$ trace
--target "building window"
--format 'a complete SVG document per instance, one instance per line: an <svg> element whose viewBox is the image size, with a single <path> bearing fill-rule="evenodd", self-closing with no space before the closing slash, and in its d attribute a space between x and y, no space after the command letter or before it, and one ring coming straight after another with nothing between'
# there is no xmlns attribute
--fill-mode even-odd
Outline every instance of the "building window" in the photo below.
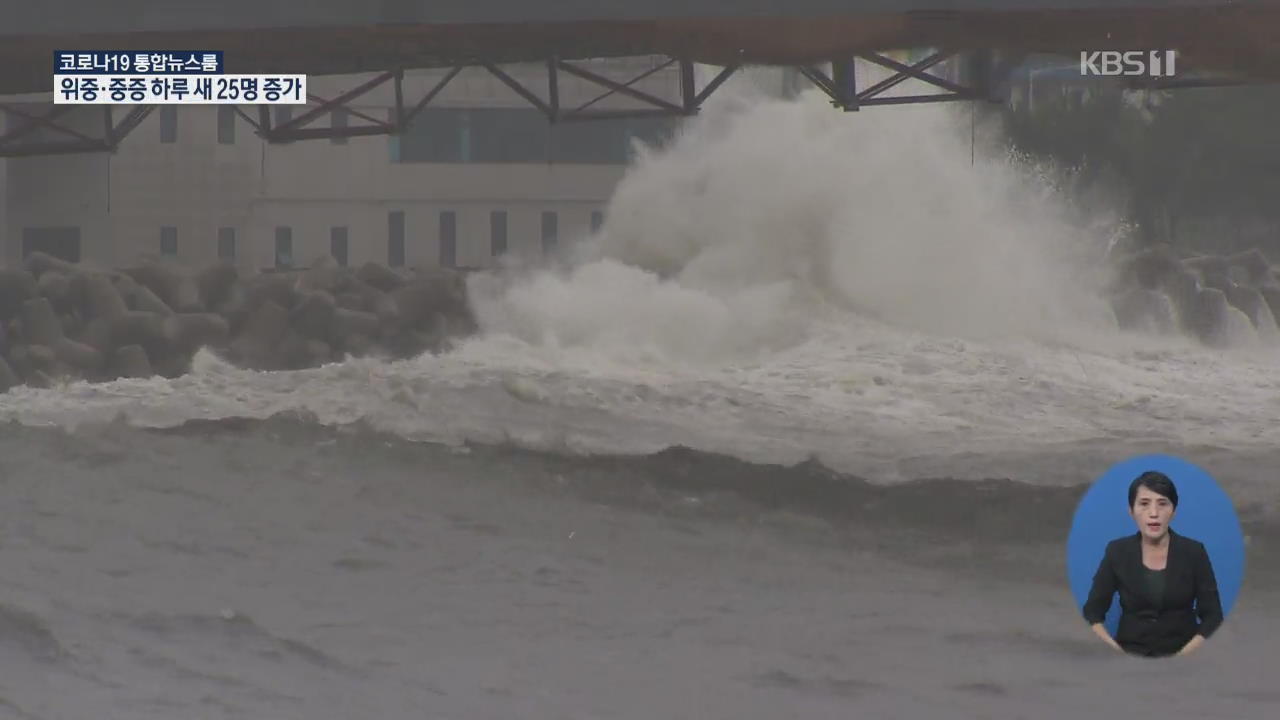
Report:
<svg viewBox="0 0 1280 720"><path fill-rule="evenodd" d="M330 232L330 254L340 266L347 266L349 262L348 247L348 228L344 226L333 226Z"/></svg>
<svg viewBox="0 0 1280 720"><path fill-rule="evenodd" d="M598 233L603 225L604 219L603 213L600 211L592 211L590 219L591 233Z"/></svg>
<svg viewBox="0 0 1280 720"><path fill-rule="evenodd" d="M499 163L626 164L632 156L632 139L639 139L649 144L662 145L672 138L678 122L671 118L623 118L598 120L588 123L549 124L541 111L525 108L427 108L414 117L398 141L398 162L467 163Z"/></svg>
<svg viewBox="0 0 1280 720"><path fill-rule="evenodd" d="M391 211L388 217L388 265L392 267L402 267L405 263L405 217L403 211Z"/></svg>
<svg viewBox="0 0 1280 720"><path fill-rule="evenodd" d="M491 211L490 216L491 242L491 255L495 258L506 253L508 248L507 225L507 213L504 211Z"/></svg>
<svg viewBox="0 0 1280 720"><path fill-rule="evenodd" d="M176 257L178 253L178 231L177 227L171 226L165 226L161 228L160 237L160 255L167 257Z"/></svg>
<svg viewBox="0 0 1280 720"><path fill-rule="evenodd" d="M236 256L236 231L234 227L222 227L218 229L217 244L217 256L220 261L234 261Z"/></svg>
<svg viewBox="0 0 1280 720"><path fill-rule="evenodd" d="M291 227L285 226L280 226L275 229L275 268L286 269L293 267L293 254L292 231Z"/></svg>
<svg viewBox="0 0 1280 720"><path fill-rule="evenodd" d="M177 107L173 105L162 105L159 110L160 126L160 142L166 144L171 144L176 142L177 136Z"/></svg>
<svg viewBox="0 0 1280 720"><path fill-rule="evenodd" d="M480 163L516 163L541 164L549 161L549 131L550 125L539 111L522 108L487 108L483 109L469 109L464 116L464 147L467 153L466 161Z"/></svg>
<svg viewBox="0 0 1280 720"><path fill-rule="evenodd" d="M589 123L562 123L548 126L550 153L549 162L557 164L626 164L633 158L633 140L639 139L650 145L660 146L665 144L674 134L677 123L673 118L649 117L607 119ZM581 131L570 125L582 125Z"/></svg>
<svg viewBox="0 0 1280 720"><path fill-rule="evenodd" d="M72 263L78 263L81 259L81 234L79 226L60 226L56 227L25 227L22 232L22 254L23 260L34 252L41 252Z"/></svg>
<svg viewBox="0 0 1280 720"><path fill-rule="evenodd" d="M345 129L348 127L348 113L346 109L339 108L331 112L331 122L332 128L336 130ZM347 137L343 136L331 137L331 144L338 145L343 145L347 144Z"/></svg>
<svg viewBox="0 0 1280 720"><path fill-rule="evenodd" d="M544 211L541 217L541 228L542 250L545 255L553 253L557 244L559 231L558 228L558 214L553 211Z"/></svg>
<svg viewBox="0 0 1280 720"><path fill-rule="evenodd" d="M222 105L218 107L218 115L217 138L219 144L235 144L235 122L236 118L234 106Z"/></svg>
<svg viewBox="0 0 1280 720"><path fill-rule="evenodd" d="M442 211L439 216L439 264L444 267L457 267L457 233L456 214L452 211Z"/></svg>
<svg viewBox="0 0 1280 720"><path fill-rule="evenodd" d="M462 109L440 108L433 111L425 109L418 114L399 136L396 144L397 162L454 163L463 162L464 153Z"/></svg>

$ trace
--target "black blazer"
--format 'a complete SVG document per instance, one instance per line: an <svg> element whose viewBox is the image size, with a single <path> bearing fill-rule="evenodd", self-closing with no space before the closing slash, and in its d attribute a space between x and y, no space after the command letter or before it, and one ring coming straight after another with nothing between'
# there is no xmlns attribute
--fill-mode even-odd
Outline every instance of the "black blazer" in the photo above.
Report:
<svg viewBox="0 0 1280 720"><path fill-rule="evenodd" d="M1143 578L1141 535L1137 533L1110 542L1094 577L1088 598L1083 607L1083 615L1090 624L1102 623L1111 605L1114 593L1119 591L1122 613L1115 639L1127 653L1150 656L1173 655L1197 634L1208 638L1223 622L1223 613L1216 581L1208 553L1202 543L1176 534L1171 530L1163 598L1149 597Z"/></svg>

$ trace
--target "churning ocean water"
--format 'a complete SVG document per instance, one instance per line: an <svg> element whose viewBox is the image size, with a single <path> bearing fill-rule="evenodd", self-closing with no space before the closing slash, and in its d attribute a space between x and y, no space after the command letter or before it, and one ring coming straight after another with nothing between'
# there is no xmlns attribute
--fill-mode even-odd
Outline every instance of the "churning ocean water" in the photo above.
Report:
<svg viewBox="0 0 1280 720"><path fill-rule="evenodd" d="M1025 164L972 149L946 110L910 107L841 115L813 96L793 101L728 101L687 126L669 149L642 152L615 195L604 230L554 267L514 267L473 279L469 292L483 330L445 354L395 362L361 359L300 372L246 372L203 352L187 377L10 391L0 402L0 718L268 719L1029 718L1271 718L1280 697L1268 667L1280 621L1275 566L1280 435L1280 350L1271 334L1240 330L1230 348L1211 350L1188 339L1120 333L1102 296L1115 230L1106 207L1070 207L1050 181ZM1250 543L1245 587L1224 628L1193 658L1149 663L1115 656L1089 633L1066 586L1065 543L1072 512L1086 485L1117 461L1146 452L1176 453L1207 468L1234 498Z"/></svg>

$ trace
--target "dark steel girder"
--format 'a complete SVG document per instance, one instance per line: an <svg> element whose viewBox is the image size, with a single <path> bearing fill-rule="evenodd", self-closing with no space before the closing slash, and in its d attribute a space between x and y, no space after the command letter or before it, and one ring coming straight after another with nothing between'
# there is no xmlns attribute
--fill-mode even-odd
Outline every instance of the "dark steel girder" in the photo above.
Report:
<svg viewBox="0 0 1280 720"><path fill-rule="evenodd" d="M468 66L482 68L554 123L641 117L681 117L695 115L708 98L743 66L727 64L700 89L697 85L693 59L670 57L630 79L618 81L553 56L545 60L547 86L545 96L508 74L497 63L482 61ZM831 61L831 74L811 64L795 68L831 99L834 106L850 112L868 106L968 101L1000 102L998 87L1022 58L1018 53L999 58L987 50L963 51L945 48L909 65L871 51ZM268 106L235 106L235 113L271 144L311 140L400 134L468 65L456 65L410 107L405 100L402 68L382 72L331 99L311 94L303 112L277 125ZM91 152L115 152L120 141L152 111L154 106L132 106L117 124L112 106L47 105L48 110L42 115L1 103L0 107L27 121L0 136L0 158ZM393 84L394 106L391 121L376 118L349 106L354 100L389 83ZM559 90L561 72L601 87L601 94L576 107L563 107ZM673 65L679 68L679 98L667 99L633 87L640 81ZM102 112L102 136L96 137L58 122L72 111ZM1198 79L1129 82L1132 86L1170 88L1243 84L1244 79ZM860 61L891 71L891 75L862 90L857 87L856 63ZM965 78L959 83L929 72L950 58L962 59ZM592 107L612 96L625 96L645 107L623 110L597 110ZM891 96L885 93L909 80L924 84L942 92ZM363 123L312 127L317 120L340 110ZM21 139L44 127L69 137L62 139L23 143Z"/></svg>
<svg viewBox="0 0 1280 720"><path fill-rule="evenodd" d="M0 135L0 157L25 157L100 152L116 152L120 142L152 112L154 106L133 106L121 114L120 108L108 105L94 106L44 105L42 114L11 103L0 103L0 111L26 121L21 125ZM101 134L96 136L67 125L64 120L77 110L81 112L99 113L102 117ZM26 141L21 140L42 128L67 137Z"/></svg>

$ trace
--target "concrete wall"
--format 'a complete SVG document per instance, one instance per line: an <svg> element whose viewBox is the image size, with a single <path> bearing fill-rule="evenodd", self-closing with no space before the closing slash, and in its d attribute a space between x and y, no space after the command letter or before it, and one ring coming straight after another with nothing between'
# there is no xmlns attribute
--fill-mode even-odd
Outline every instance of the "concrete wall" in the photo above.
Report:
<svg viewBox="0 0 1280 720"><path fill-rule="evenodd" d="M530 257L540 256L542 212L556 212L562 246L589 228L592 213L601 211L625 169L622 165L554 164L394 163L391 138L384 136L350 138L342 145L323 139L276 146L264 143L245 120L236 118L234 144L218 143L218 108L214 106L178 106L175 142L161 143L161 111L154 111L124 140L118 152L14 159L9 162L4 256L19 260L23 228L75 225L81 228L83 261L103 265L130 264L161 252L161 227L177 227L177 260L201 266L217 259L219 228L235 228L237 264L247 271L275 264L275 228L291 227L294 264L306 264L330 250L330 227L347 227L350 263L388 260L388 213L404 212L406 265L434 265L440 258L440 212L456 215L456 263L465 266L490 266L490 211L507 212L509 252ZM529 107L487 73L467 71L435 103L455 107ZM378 118L387 117L394 99L390 87L365 97L353 109ZM361 83L366 77L316 78L309 91L329 97ZM442 74L425 70L410 76L405 82L405 103L414 103ZM597 87L565 77L561 90L566 103L586 101L603 92ZM678 86L674 71L647 80L647 90L670 98ZM618 77L634 77L637 61L597 65L591 69ZM77 110L86 133L101 134L101 111ZM546 78L533 68L510 69L530 84ZM602 109L632 106L616 99L599 105ZM327 115L315 124L328 125Z"/></svg>
<svg viewBox="0 0 1280 720"><path fill-rule="evenodd" d="M218 108L203 106L177 107L177 131L174 143L160 143L161 114L155 111L126 139L111 163L111 223L116 241L116 261L131 262L140 257L160 252L160 227L177 226L179 257L185 262L201 264L215 260L217 229L223 226L242 228L248 224L251 202L262 194L261 169L264 145L241 120L237 122L235 144L224 145L217 142Z"/></svg>
<svg viewBox="0 0 1280 720"><path fill-rule="evenodd" d="M80 226L82 260L95 262L114 256L113 238L108 220L110 155L101 153L93 154L19 158L9 158L7 162L5 257L15 259L20 258L23 229ZM62 120L70 129L90 135L102 135L102 115L100 111L73 113ZM25 138L29 140L47 140L70 137L43 129ZM16 127L18 120L6 112L6 127Z"/></svg>

